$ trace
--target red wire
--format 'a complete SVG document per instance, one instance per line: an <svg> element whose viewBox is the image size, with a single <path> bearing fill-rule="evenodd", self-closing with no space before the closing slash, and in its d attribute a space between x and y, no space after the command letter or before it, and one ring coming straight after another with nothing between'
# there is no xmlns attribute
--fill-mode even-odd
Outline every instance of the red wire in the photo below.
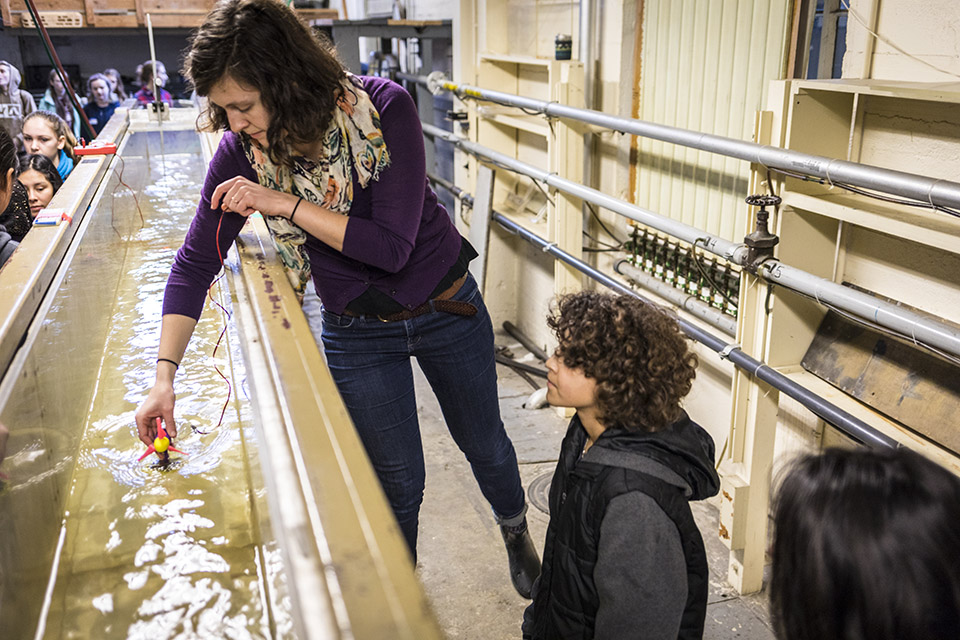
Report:
<svg viewBox="0 0 960 640"><path fill-rule="evenodd" d="M232 393L232 385L228 379L215 362L216 355L227 329L227 322L231 316L227 309L214 298L212 291L214 286L223 277L223 273L215 278L208 289L208 297L219 308L225 317L224 325L211 356L214 360L214 368L227 385L227 397L221 412L220 420L214 429L218 428L222 425L226 410L229 404ZM216 244L218 256L222 271L224 259L220 249L219 238L223 217L223 211L221 210L216 232ZM203 431L199 429L193 429L197 432L206 435L213 430Z"/></svg>

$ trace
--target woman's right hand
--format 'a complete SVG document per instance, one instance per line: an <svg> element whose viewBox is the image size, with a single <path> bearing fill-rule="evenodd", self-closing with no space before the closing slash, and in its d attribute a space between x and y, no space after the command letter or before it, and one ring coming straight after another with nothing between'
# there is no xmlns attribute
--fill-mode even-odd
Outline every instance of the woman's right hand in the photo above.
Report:
<svg viewBox="0 0 960 640"><path fill-rule="evenodd" d="M175 395L172 382L158 380L150 391L147 397L136 411L135 418L139 437L147 446L152 445L157 434L156 418L160 417L168 434L172 438L177 435L177 431L174 416Z"/></svg>

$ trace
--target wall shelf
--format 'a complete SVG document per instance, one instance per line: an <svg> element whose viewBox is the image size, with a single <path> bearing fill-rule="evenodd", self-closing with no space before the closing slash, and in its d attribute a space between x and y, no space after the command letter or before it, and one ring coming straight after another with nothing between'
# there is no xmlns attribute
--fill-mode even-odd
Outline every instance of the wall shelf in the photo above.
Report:
<svg viewBox="0 0 960 640"><path fill-rule="evenodd" d="M832 218L908 240L954 253L960 254L960 219L932 209L910 207L881 201L836 188L833 192L817 195L788 191L783 193L784 205Z"/></svg>

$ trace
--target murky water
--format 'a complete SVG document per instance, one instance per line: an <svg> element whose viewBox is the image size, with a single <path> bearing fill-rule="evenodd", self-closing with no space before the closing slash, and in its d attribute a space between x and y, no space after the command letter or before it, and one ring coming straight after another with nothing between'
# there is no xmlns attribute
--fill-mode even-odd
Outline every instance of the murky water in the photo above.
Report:
<svg viewBox="0 0 960 640"><path fill-rule="evenodd" d="M283 595L279 552L271 539L264 539L263 486L258 482L252 428L246 420L247 405L237 347L225 337L215 360L234 386L222 425L216 428L227 396L227 385L216 372L211 354L226 320L209 301L178 373L176 385L179 435L174 444L187 455L174 454L171 466L161 469L155 456L137 462L146 447L137 439L133 413L153 382L163 291L170 265L195 209L205 169L199 152L166 155L162 174L160 157L127 156L123 180L137 189L144 218L142 226L131 196L122 185L102 200L97 215L110 215L114 236L107 261L123 261L112 307L100 361L95 370L96 388L83 429L66 495L55 581L47 583L48 610L42 620L44 638L286 638L291 624ZM17 479L29 478L30 447L22 444L4 467L14 475L7 492L18 491Z"/></svg>

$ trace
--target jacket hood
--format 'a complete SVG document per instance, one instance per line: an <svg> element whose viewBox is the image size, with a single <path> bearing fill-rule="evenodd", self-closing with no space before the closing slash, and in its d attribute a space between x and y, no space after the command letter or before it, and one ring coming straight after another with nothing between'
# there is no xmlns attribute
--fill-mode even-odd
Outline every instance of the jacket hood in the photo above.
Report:
<svg viewBox="0 0 960 640"><path fill-rule="evenodd" d="M6 86L0 85L0 88L9 95L14 95L19 90L19 86L21 82L21 75L19 71L15 66L4 60L0 60L0 65L6 65L9 72L9 81Z"/></svg>
<svg viewBox="0 0 960 640"><path fill-rule="evenodd" d="M666 429L654 433L633 431L616 428L605 430L583 457L603 464L632 468L643 471L650 471L650 460L669 470L661 475L677 484L676 480L682 480L690 491L689 500L700 500L716 495L719 490L719 477L714 466L715 446L711 436L684 412L679 420Z"/></svg>

